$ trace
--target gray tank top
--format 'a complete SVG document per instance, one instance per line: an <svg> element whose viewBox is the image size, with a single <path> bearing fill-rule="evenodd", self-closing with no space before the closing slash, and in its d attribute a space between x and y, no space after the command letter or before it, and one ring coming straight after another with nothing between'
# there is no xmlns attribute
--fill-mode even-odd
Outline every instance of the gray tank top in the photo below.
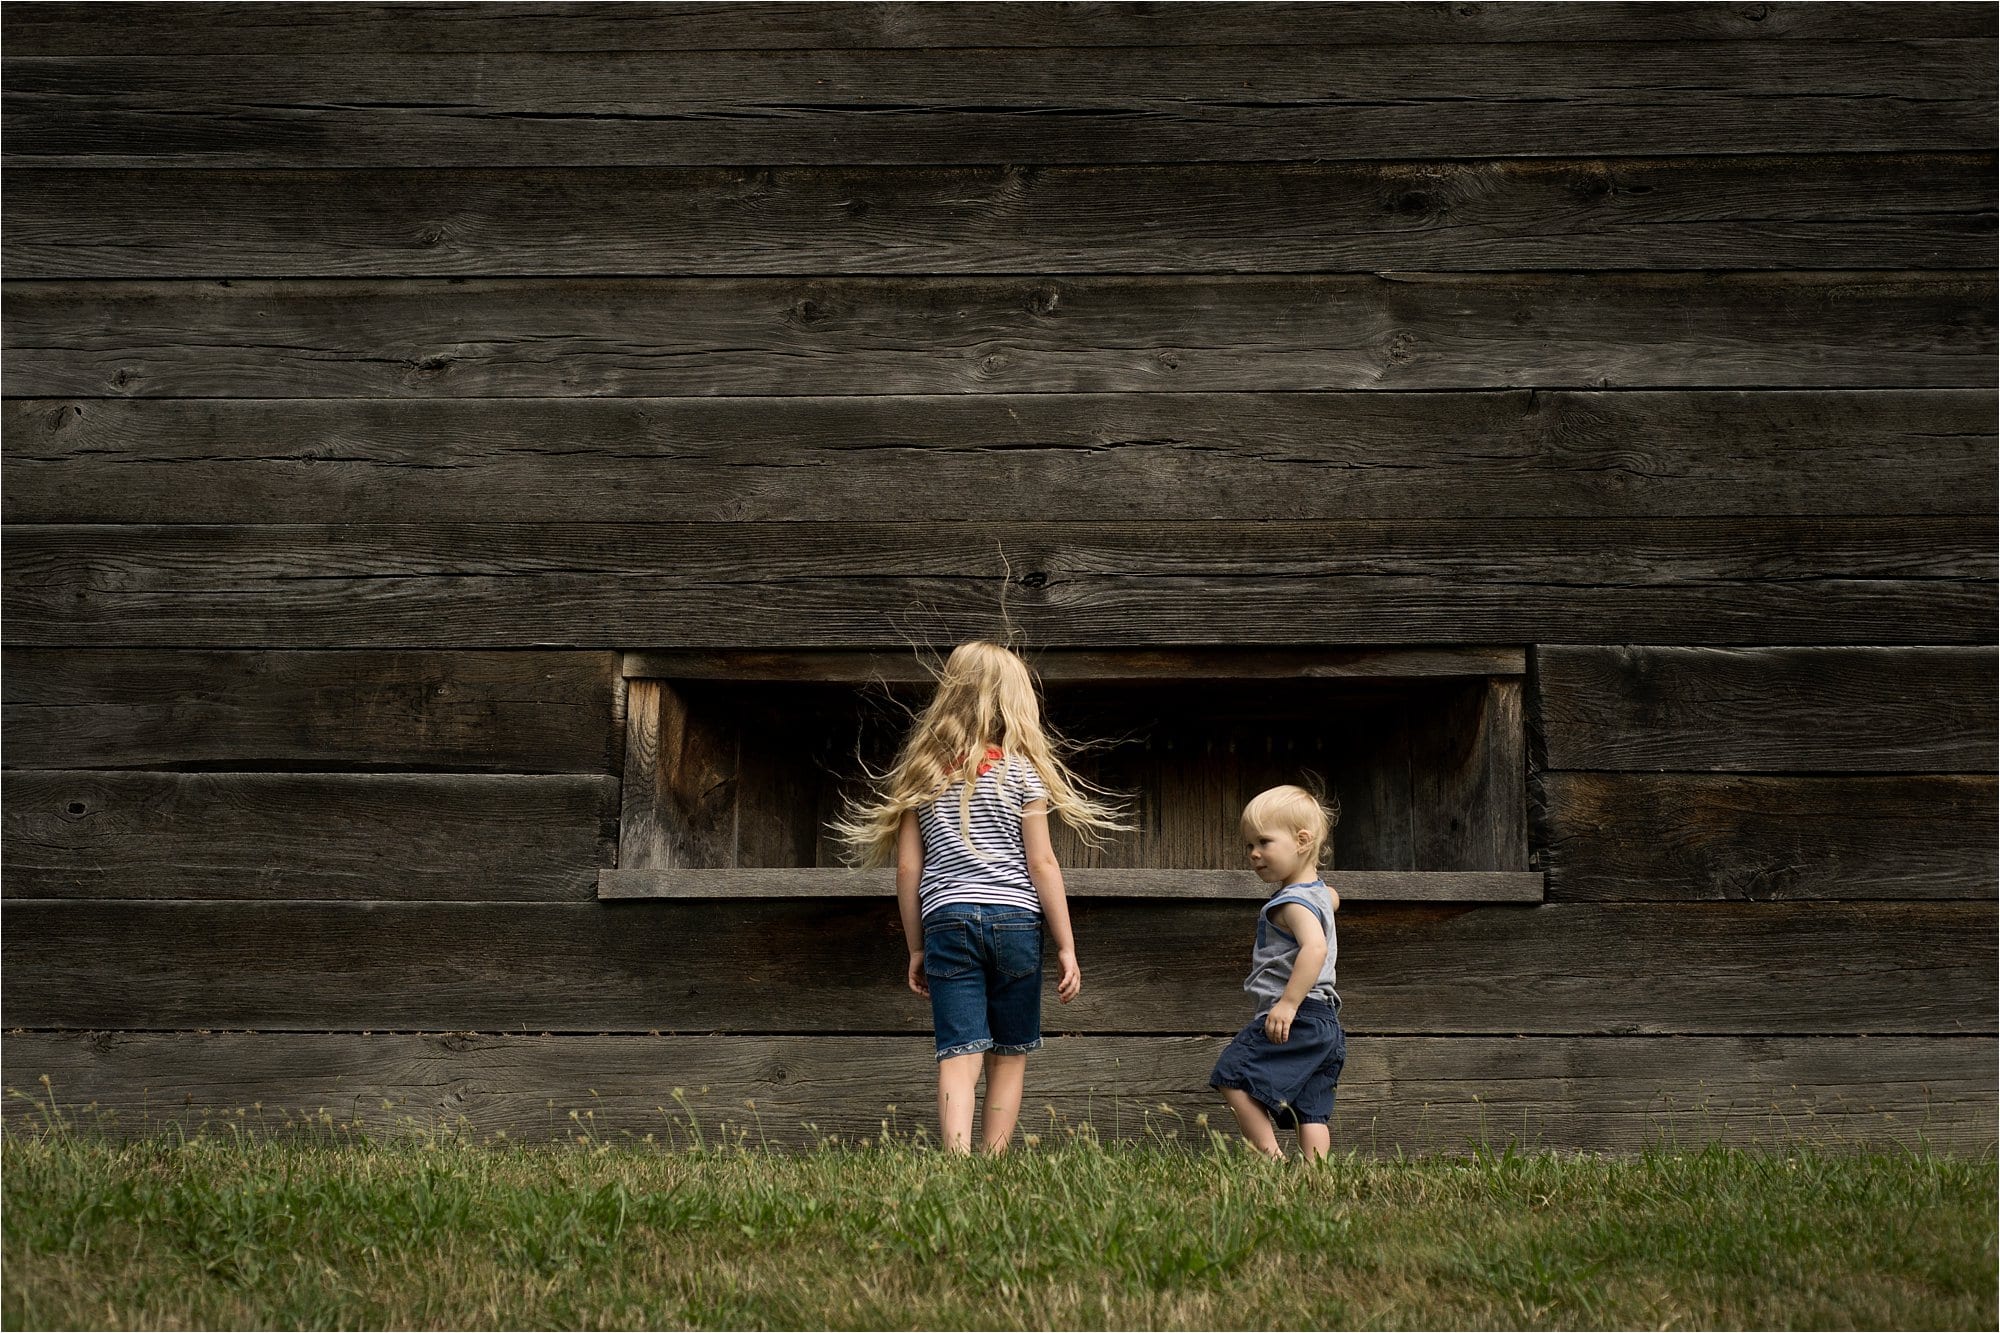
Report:
<svg viewBox="0 0 2000 1333"><path fill-rule="evenodd" d="M1337 944L1331 895L1322 880L1308 883L1287 885L1266 902L1260 911L1250 973L1244 983L1244 989L1258 1003L1257 1015L1265 1013L1283 995L1299 952L1299 942L1270 917L1274 910L1287 903L1299 903L1313 912L1322 926L1327 941L1327 955L1308 997L1338 1007L1340 1000L1334 987Z"/></svg>

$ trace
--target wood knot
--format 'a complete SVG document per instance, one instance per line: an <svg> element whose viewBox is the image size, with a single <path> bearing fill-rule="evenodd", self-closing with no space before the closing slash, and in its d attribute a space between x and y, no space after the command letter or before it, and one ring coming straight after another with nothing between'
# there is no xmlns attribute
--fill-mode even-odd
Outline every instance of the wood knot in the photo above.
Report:
<svg viewBox="0 0 2000 1333"><path fill-rule="evenodd" d="M1032 571L1022 574L1017 581L1022 587L1033 589L1039 589L1047 587L1050 581L1048 573L1044 571Z"/></svg>
<svg viewBox="0 0 2000 1333"><path fill-rule="evenodd" d="M1405 365L1414 359L1418 340L1414 334L1405 331L1397 333L1389 342L1386 351L1387 361L1393 365Z"/></svg>
<svg viewBox="0 0 2000 1333"><path fill-rule="evenodd" d="M786 311L786 318L789 322L803 326L814 326L825 322L833 317L835 312L827 305L819 301L807 298L796 302Z"/></svg>
<svg viewBox="0 0 2000 1333"><path fill-rule="evenodd" d="M1431 196L1421 191L1409 191L1400 195L1394 200L1393 207L1395 212L1406 217L1425 216L1434 210L1434 201Z"/></svg>
<svg viewBox="0 0 2000 1333"><path fill-rule="evenodd" d="M63 808L64 818L74 819L83 817L90 813L88 803L82 800L72 799L65 804Z"/></svg>
<svg viewBox="0 0 2000 1333"><path fill-rule="evenodd" d="M1028 296L1027 305L1029 312L1039 317L1048 317L1055 313L1061 302L1061 294L1059 289L1052 285L1032 291Z"/></svg>

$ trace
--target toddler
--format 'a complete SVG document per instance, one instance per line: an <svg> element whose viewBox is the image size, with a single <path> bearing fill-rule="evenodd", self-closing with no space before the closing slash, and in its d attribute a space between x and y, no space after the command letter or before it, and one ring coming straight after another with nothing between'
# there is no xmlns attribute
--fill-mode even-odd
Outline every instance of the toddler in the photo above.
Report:
<svg viewBox="0 0 2000 1333"><path fill-rule="evenodd" d="M875 799L854 802L832 828L860 864L880 865L894 849L897 893L908 952L905 981L912 990L930 998L934 1025L941 1140L951 1151L970 1152L974 1091L983 1068L987 1082L980 1146L991 1154L1004 1151L1018 1119L1028 1053L1039 1046L1044 926L1056 945L1058 999L1067 1004L1080 992L1081 976L1060 867L1050 845L1050 810L1090 839L1095 831L1123 828L1113 807L1085 793L1096 788L1076 776L1057 758L1043 725L1034 681L1022 659L1000 644L976 640L957 646L944 664L934 697L917 717Z"/></svg>
<svg viewBox="0 0 2000 1333"><path fill-rule="evenodd" d="M1337 947L1334 919L1339 897L1322 880L1318 864L1338 814L1301 787L1286 785L1262 791L1247 804L1241 820L1251 866L1263 882L1279 886L1260 910L1250 970L1243 987L1259 1005L1256 1015L1225 1048L1211 1075L1211 1086L1221 1090L1246 1138L1260 1151L1282 1159L1274 1128L1296 1128L1301 1149L1308 1161L1328 1152L1334 1090L1345 1060L1345 1035L1338 1020L1339 998L1334 988Z"/></svg>

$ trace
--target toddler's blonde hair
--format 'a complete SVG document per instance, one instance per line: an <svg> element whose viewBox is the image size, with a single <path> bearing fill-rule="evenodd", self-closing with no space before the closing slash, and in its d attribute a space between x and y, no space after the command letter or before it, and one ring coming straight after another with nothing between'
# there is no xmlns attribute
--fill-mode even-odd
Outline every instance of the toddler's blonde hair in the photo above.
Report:
<svg viewBox="0 0 2000 1333"><path fill-rule="evenodd" d="M959 816L961 836L976 857L991 859L970 842L970 811L973 788L988 745L1031 762L1046 788L1049 808L1093 847L1101 846L1100 833L1129 829L1117 805L1089 794L1116 795L1073 774L1055 752L1069 745L1044 729L1034 680L1025 662L1002 644L975 640L958 645L943 664L933 698L918 715L887 774L868 774L879 793L872 798L848 799L844 813L827 826L844 846L844 859L853 866L885 865L895 850L902 814L941 797L952 783L960 783Z"/></svg>
<svg viewBox="0 0 2000 1333"><path fill-rule="evenodd" d="M1340 809L1338 797L1328 793L1324 798L1300 786L1287 784L1267 789L1254 796L1245 806L1240 823L1246 836L1259 831L1307 832L1310 842L1307 852L1307 864L1323 867L1322 859L1326 853L1332 830L1339 823Z"/></svg>

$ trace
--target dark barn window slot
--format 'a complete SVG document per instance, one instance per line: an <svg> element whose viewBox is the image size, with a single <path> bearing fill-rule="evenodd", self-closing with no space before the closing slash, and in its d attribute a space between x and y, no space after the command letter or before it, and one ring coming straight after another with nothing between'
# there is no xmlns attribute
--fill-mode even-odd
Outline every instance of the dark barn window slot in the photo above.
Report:
<svg viewBox="0 0 2000 1333"><path fill-rule="evenodd" d="M1298 651L1050 651L1033 658L1052 723L1070 737L1098 742L1072 762L1086 777L1132 795L1137 830L1094 852L1059 828L1056 841L1071 895L1257 899L1269 893L1244 866L1235 818L1258 789L1315 773L1341 802L1328 876L1347 900L1541 902L1543 877L1528 864L1522 648ZM885 766L911 706L922 701L930 679L908 655L845 652L663 652L627 654L627 737L618 868L600 872L599 898L889 896L892 872L846 870L824 827L866 762Z"/></svg>

